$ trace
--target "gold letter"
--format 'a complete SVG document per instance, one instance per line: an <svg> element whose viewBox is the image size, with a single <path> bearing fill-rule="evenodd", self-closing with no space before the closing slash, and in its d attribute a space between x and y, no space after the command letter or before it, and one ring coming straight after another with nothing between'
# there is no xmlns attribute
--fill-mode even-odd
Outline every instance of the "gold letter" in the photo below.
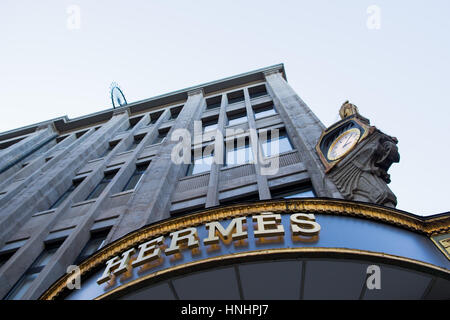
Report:
<svg viewBox="0 0 450 320"><path fill-rule="evenodd" d="M139 250L139 253L137 258L132 264L133 267L136 267L159 258L161 253L161 249L156 246L163 244L164 238L165 237L161 236L157 238L144 243L138 246ZM143 256L150 251L151 253L146 256Z"/></svg>
<svg viewBox="0 0 450 320"><path fill-rule="evenodd" d="M255 237L263 237L280 236L284 236L284 230L283 225L280 225L281 219L281 214L265 213L260 214L262 215L254 216L252 217L253 221L257 222L257 228L254 232Z"/></svg>
<svg viewBox="0 0 450 320"><path fill-rule="evenodd" d="M319 233L321 228L319 224L315 222L315 218L314 214L297 213L290 216L291 224L291 230L294 235L313 236Z"/></svg>
<svg viewBox="0 0 450 320"><path fill-rule="evenodd" d="M220 222L216 221L207 223L205 226L209 231L208 238L203 240L204 244L207 245L215 244L219 242L219 238L216 234L216 229L223 237L228 238L233 230L236 229L236 232L232 234L232 240L239 240L243 239L247 237L247 232L243 231L243 224L246 220L245 216L240 218L236 218L232 220L226 229L222 226Z"/></svg>
<svg viewBox="0 0 450 320"><path fill-rule="evenodd" d="M168 255L174 254L176 253L180 253L180 248L179 243L183 243L187 242L187 246L190 250L199 246L199 243L197 239L197 232L196 228L190 227L192 228L187 228L180 231L178 231L170 233L171 239L170 247L165 250L165 254Z"/></svg>
<svg viewBox="0 0 450 320"><path fill-rule="evenodd" d="M111 278L111 273L118 275L126 271L127 269L127 263L129 259L130 255L134 253L135 249L133 248L128 250L122 254L122 259L121 259L117 256L107 261L107 265L105 270L103 274L97 281L98 285L99 284L103 283L107 281ZM111 269L116 267L118 268L113 271Z"/></svg>

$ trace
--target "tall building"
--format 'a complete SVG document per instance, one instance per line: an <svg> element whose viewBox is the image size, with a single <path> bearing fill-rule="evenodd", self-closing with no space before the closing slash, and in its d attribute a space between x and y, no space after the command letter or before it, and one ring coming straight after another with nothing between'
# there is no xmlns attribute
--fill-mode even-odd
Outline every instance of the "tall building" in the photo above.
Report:
<svg viewBox="0 0 450 320"><path fill-rule="evenodd" d="M450 298L450 213L424 217L395 209L396 197L388 187L390 165L399 161L396 139L380 131L348 101L340 109L341 120L326 128L288 84L284 67L280 64L72 119L63 117L0 133L0 296L4 299L383 299L423 299Z"/></svg>

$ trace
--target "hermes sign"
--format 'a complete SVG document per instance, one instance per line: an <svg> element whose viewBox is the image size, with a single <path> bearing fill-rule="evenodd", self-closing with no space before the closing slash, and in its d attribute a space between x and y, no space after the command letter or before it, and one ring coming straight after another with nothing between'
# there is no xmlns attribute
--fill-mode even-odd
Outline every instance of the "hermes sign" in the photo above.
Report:
<svg viewBox="0 0 450 320"><path fill-rule="evenodd" d="M234 248L255 248L255 245L261 244L265 246L282 242L285 236L290 236L293 242L300 241L310 242L317 240L321 227L315 220L314 214L303 213L283 214L266 212L248 217L238 217L233 219L221 221L212 221L195 227L191 227L172 232L167 236L156 237L137 246L127 250L107 261L102 276L96 280L99 285L108 282L113 282L118 275L124 280L133 273L133 269L138 268L145 271L161 265L166 256L172 262L183 259L183 254L190 251L191 261L201 259L212 252L221 250L221 246L230 246L232 242ZM257 242L250 245L248 241ZM231 249L227 251L235 251Z"/></svg>

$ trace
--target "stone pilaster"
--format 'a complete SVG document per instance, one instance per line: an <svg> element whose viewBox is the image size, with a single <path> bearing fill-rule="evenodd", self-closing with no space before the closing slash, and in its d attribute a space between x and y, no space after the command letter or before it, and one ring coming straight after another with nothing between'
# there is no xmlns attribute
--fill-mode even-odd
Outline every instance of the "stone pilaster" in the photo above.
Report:
<svg viewBox="0 0 450 320"><path fill-rule="evenodd" d="M325 127L306 104L301 99L290 86L279 71L272 70L265 73L267 88L274 101L275 106L286 127L286 130L290 137L293 144L298 151L311 179L312 184L317 195L321 197L344 198L334 184L325 174L323 166L315 150L315 146L322 132Z"/></svg>
<svg viewBox="0 0 450 320"><path fill-rule="evenodd" d="M218 164L214 162L211 167L208 186L206 202L205 206L206 208L215 206L219 205L218 195L219 191L218 190L219 184L220 170L223 166L223 164ZM227 95L222 93L221 103L218 121L218 126L217 131L221 133L223 138L225 134L224 130L226 122L226 107L228 104ZM222 147L225 142L221 141L218 143L222 143ZM223 147L223 152L226 149ZM223 156L222 159L223 162Z"/></svg>
<svg viewBox="0 0 450 320"><path fill-rule="evenodd" d="M258 138L256 126L256 122L254 116L254 112L251 104L250 99L249 93L247 87L244 90L245 103L248 122L249 123L250 141L251 148L253 155L255 169L260 201L261 200L271 199L270 191L268 185L267 176L261 174L261 165L260 161L263 157L261 143Z"/></svg>

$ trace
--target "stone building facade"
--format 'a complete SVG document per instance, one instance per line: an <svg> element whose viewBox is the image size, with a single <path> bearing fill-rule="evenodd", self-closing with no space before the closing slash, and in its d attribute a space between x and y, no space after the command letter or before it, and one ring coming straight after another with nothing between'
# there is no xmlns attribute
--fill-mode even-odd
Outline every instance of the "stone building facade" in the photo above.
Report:
<svg viewBox="0 0 450 320"><path fill-rule="evenodd" d="M316 149L319 140L326 128L288 84L283 64L216 81L73 119L62 117L0 134L0 296L5 299L37 299L66 272L68 265L76 265L98 250L146 226L212 208L220 208L229 204L295 197L346 199L376 203L376 199L360 196L374 189L369 177L366 184L353 187L339 177L339 170L347 170L344 161L328 175ZM179 142L170 138L177 129L186 129L194 137L195 121L201 121L201 131L204 137L217 130L224 135L225 163L202 164L195 156L191 164L177 164L172 161L172 152ZM279 168L274 175L261 174L261 163L241 161L241 157L264 152L266 157L279 157ZM250 131L259 133L278 128L279 154L269 154L270 142L259 141ZM192 152L205 149L211 142L193 138ZM236 140L238 136L244 140L244 146L228 148L226 142ZM388 180L379 178L373 183L385 190ZM230 128L240 130L228 136L225 131ZM380 175L363 169L365 175ZM373 145L375 137L366 143ZM377 151L378 160L383 156ZM390 164L383 167L387 171Z"/></svg>

